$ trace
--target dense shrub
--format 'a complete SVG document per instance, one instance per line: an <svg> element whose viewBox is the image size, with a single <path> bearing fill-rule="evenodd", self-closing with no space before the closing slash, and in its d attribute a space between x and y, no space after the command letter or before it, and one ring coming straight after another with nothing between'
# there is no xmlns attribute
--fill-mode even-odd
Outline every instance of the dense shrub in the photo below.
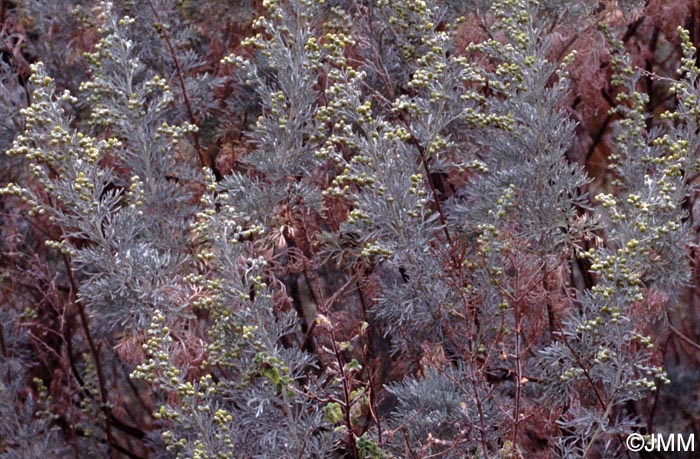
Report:
<svg viewBox="0 0 700 459"><path fill-rule="evenodd" d="M142 0L122 2L17 0L1 2L0 146L3 150L0 257L0 458L270 458L597 458L636 457L624 445L629 433L699 433L697 278L697 179L700 169L696 9L693 2L477 0L272 0L239 2Z"/></svg>

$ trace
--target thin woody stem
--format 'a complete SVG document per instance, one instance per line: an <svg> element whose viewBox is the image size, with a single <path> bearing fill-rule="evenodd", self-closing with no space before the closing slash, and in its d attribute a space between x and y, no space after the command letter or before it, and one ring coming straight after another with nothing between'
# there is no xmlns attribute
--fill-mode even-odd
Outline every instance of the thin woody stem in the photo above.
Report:
<svg viewBox="0 0 700 459"><path fill-rule="evenodd" d="M158 29L167 46L174 63L180 87L182 92L184 104L188 115L189 120L192 125L197 126L197 121L192 108L185 82L182 69L173 45L165 25L161 20L158 12L151 0L147 1L159 25ZM197 131L192 132L193 143L199 159L200 165L204 167L211 167L210 162L203 151L200 144Z"/></svg>

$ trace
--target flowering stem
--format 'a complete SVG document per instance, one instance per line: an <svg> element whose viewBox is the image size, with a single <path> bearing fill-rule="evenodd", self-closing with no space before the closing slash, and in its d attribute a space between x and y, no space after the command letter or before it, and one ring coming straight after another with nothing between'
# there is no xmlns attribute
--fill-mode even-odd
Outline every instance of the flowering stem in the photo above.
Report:
<svg viewBox="0 0 700 459"><path fill-rule="evenodd" d="M178 79L181 89L186 110L191 124L197 126L197 122L192 109L181 66L169 35L156 9L151 0L147 1L160 27L158 29L167 45L175 66ZM210 167L211 165L209 160L202 150L199 140L197 131L193 131L192 135L194 146L197 152L201 167Z"/></svg>

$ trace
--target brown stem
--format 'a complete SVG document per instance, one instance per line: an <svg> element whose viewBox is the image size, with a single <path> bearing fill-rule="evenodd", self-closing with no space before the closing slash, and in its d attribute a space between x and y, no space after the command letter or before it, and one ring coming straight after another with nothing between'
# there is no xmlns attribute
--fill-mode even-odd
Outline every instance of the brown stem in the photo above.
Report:
<svg viewBox="0 0 700 459"><path fill-rule="evenodd" d="M377 429L379 447L383 445L383 431L378 412L378 401L375 377L376 377L376 364L375 345L373 335L373 331L369 329L365 331L367 338L367 345L363 347L363 357L364 363L367 367L367 374L369 390L369 415L376 425ZM358 279L357 284L359 298L363 314L363 320L368 323L367 302ZM369 356L366 349L369 349Z"/></svg>
<svg viewBox="0 0 700 459"><path fill-rule="evenodd" d="M118 418L117 418L111 411L107 413L108 418L112 423L115 428L132 437L139 440L143 440L146 434L143 430L138 427L128 423Z"/></svg>
<svg viewBox="0 0 700 459"><path fill-rule="evenodd" d="M483 401L479 393L479 375L482 370L475 370L475 365L472 364L468 366L469 371L468 382L473 392L474 401L479 415L479 423L478 427L479 435L479 442L483 457L489 457L487 434L489 427L486 422L486 416L482 402ZM464 394L468 394L470 390L462 385L462 382L452 376L449 372L442 373L463 391ZM485 398L490 398L490 395Z"/></svg>
<svg viewBox="0 0 700 459"><path fill-rule="evenodd" d="M682 342L695 349L700 351L700 345L692 340L681 331L672 324L669 319L668 326L675 336L679 338Z"/></svg>
<svg viewBox="0 0 700 459"><path fill-rule="evenodd" d="M543 283L549 273L547 266L546 261L542 259L542 267L538 268L525 282L521 281L521 271L515 268L515 275L514 284L516 289L517 295L512 294L493 276L492 271L489 271L495 285L498 285L503 295L507 297L512 306L515 334L515 350L513 355L515 368L515 389L513 413L513 422L512 443L514 448L517 448L518 442L518 434L521 421L523 373L522 362L523 356L527 351L528 346L527 343L524 350L522 347L523 336L522 323L522 315L521 306L525 298L540 281L540 273L543 273L541 278ZM514 267L516 266L516 260L511 257L511 262Z"/></svg>
<svg viewBox="0 0 700 459"><path fill-rule="evenodd" d="M157 10L151 0L147 1L160 27L157 29L165 41L172 58L175 66L185 105L189 120L192 125L197 126L197 122L192 109L191 104L184 80L183 72L173 45L165 25L161 20ZM204 153L200 145L197 131L192 133L193 143L198 155L200 165L204 167L211 167L210 162Z"/></svg>
<svg viewBox="0 0 700 459"><path fill-rule="evenodd" d="M115 450L116 450L123 455L124 455L132 459L147 459L147 456L142 456L129 450L122 446L118 444L115 444L111 446L113 446Z"/></svg>
<svg viewBox="0 0 700 459"><path fill-rule="evenodd" d="M599 404L602 409L606 409L607 405L599 391L595 383L593 378L581 359L581 358L571 345L568 339L561 329L558 330L558 335L561 339L563 344L571 353L578 366L583 372L584 376L591 388L596 400Z"/></svg>
<svg viewBox="0 0 700 459"><path fill-rule="evenodd" d="M386 29L384 28L377 34L375 30L373 8L372 2L367 2L367 15L359 14L359 17L364 18L366 17L366 25L369 36L374 42L370 48L370 50L375 61L375 70L380 77L384 85L386 92L391 100L395 99L394 88L391 82L391 78L388 72L381 56L382 36ZM356 1L352 1L358 13L361 12L361 7Z"/></svg>
<svg viewBox="0 0 700 459"><path fill-rule="evenodd" d="M112 425L110 417L109 399L106 386L101 359L98 348L92 336L89 326L88 318L83 305L76 299L77 291L77 286L74 278L70 261L66 254L61 254L71 287L70 297L72 301L76 306L78 310L82 326L95 366L100 394L101 408L105 415L105 430L107 438L107 443L110 457L115 457L114 450L115 444L112 429Z"/></svg>
<svg viewBox="0 0 700 459"><path fill-rule="evenodd" d="M131 379L127 377L126 380L131 390L139 404L143 409L147 413L152 413L153 407L144 400L143 396L139 390Z"/></svg>
<svg viewBox="0 0 700 459"><path fill-rule="evenodd" d="M6 345L4 337L3 327L0 324L0 350L2 353L3 358L7 358L8 356Z"/></svg>
<svg viewBox="0 0 700 459"><path fill-rule="evenodd" d="M513 424L512 443L514 448L518 446L518 441L517 437L520 423L521 409L521 403L522 381L523 375L521 358L522 360L521 343L522 334L521 325L521 316L520 305L517 303L513 305L513 310L515 326L515 353L514 357L515 361L515 367L516 377L515 386L515 397L513 411Z"/></svg>
<svg viewBox="0 0 700 459"><path fill-rule="evenodd" d="M425 149L415 137L411 134L411 143L418 149L421 161L421 163L426 174L426 178L435 202L441 224L447 241L453 253L455 248L447 226L447 219L439 198L438 192L433 179L432 178L430 168L427 161Z"/></svg>
<svg viewBox="0 0 700 459"><path fill-rule="evenodd" d="M2 0L0 4L0 28L4 28L6 18L7 6L7 0Z"/></svg>
<svg viewBox="0 0 700 459"><path fill-rule="evenodd" d="M350 459L355 459L359 458L359 452L356 445L350 413L352 400L350 395L351 391L349 376L345 369L344 360L341 352L339 348L333 324L330 324L329 329L332 349L341 377L344 402L344 420L347 430L347 435L348 451ZM309 229L306 224L306 220L302 215L301 221L308 243L312 266L311 269L313 285L312 291L316 289L318 304L320 309L324 315L329 316L330 303L325 299L318 275L318 270L316 264L316 258L313 247L313 242L311 239Z"/></svg>

